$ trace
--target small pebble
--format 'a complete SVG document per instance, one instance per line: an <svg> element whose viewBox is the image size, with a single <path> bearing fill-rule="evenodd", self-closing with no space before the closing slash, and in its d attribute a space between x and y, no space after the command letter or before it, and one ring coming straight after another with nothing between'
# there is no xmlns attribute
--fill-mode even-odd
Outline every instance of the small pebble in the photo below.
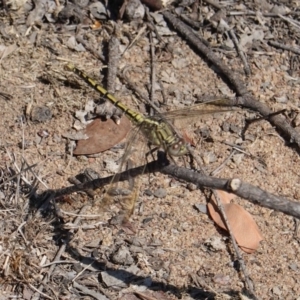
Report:
<svg viewBox="0 0 300 300"><path fill-rule="evenodd" d="M291 263L289 266L290 269L294 271L297 271L298 267L296 263Z"/></svg>
<svg viewBox="0 0 300 300"><path fill-rule="evenodd" d="M159 215L162 219L166 219L168 216L169 215L164 212Z"/></svg>
<svg viewBox="0 0 300 300"><path fill-rule="evenodd" d="M207 165L216 161L217 159L216 155L212 152L206 152L202 154L202 158L204 162L205 165Z"/></svg>
<svg viewBox="0 0 300 300"><path fill-rule="evenodd" d="M211 137L210 130L206 127L201 128L199 131L196 131L196 134L200 134L202 138L207 139Z"/></svg>
<svg viewBox="0 0 300 300"><path fill-rule="evenodd" d="M107 12L108 12L104 5L100 2L95 2L89 5L89 10L90 12L93 16L94 17L99 20L107 20L109 16L108 17ZM89 2L88 0L87 2Z"/></svg>
<svg viewBox="0 0 300 300"><path fill-rule="evenodd" d="M229 132L230 128L230 124L228 122L224 122L222 125L222 130L225 132Z"/></svg>
<svg viewBox="0 0 300 300"><path fill-rule="evenodd" d="M42 123L47 121L51 119L52 118L52 114L51 110L47 107L45 106L41 106L43 107L37 107L33 108L32 112L31 113L31 120L34 122L38 122Z"/></svg>
<svg viewBox="0 0 300 300"><path fill-rule="evenodd" d="M144 191L144 194L147 196L152 196L153 194L151 190L147 189Z"/></svg>
<svg viewBox="0 0 300 300"><path fill-rule="evenodd" d="M190 191L193 191L197 190L197 185L192 183L190 183L187 185L187 189Z"/></svg>
<svg viewBox="0 0 300 300"><path fill-rule="evenodd" d="M157 189L157 190L153 192L153 195L157 198L165 198L167 196L167 192L166 189L162 188L161 188Z"/></svg>
<svg viewBox="0 0 300 300"><path fill-rule="evenodd" d="M278 296L280 296L282 292L281 291L279 287L277 286L275 286L275 288L274 286L272 290L273 294L274 294Z"/></svg>
<svg viewBox="0 0 300 300"><path fill-rule="evenodd" d="M233 133L240 133L241 129L237 126L233 124L230 124L230 131Z"/></svg>
<svg viewBox="0 0 300 300"><path fill-rule="evenodd" d="M130 0L126 5L125 11L125 15L129 20L142 19L144 19L143 18L145 14L145 9L144 7L139 0Z"/></svg>
<svg viewBox="0 0 300 300"><path fill-rule="evenodd" d="M221 285L225 285L229 284L231 280L229 276L227 275L220 274L216 274L213 279L214 282Z"/></svg>
<svg viewBox="0 0 300 300"><path fill-rule="evenodd" d="M152 217L148 217L148 218L143 219L142 223L145 224L146 224L152 221L154 219Z"/></svg>
<svg viewBox="0 0 300 300"><path fill-rule="evenodd" d="M112 256L112 261L117 264L125 265L129 265L133 264L134 261L127 247L123 246L121 246Z"/></svg>
<svg viewBox="0 0 300 300"><path fill-rule="evenodd" d="M279 97L274 96L274 99L279 103L287 103L288 100L286 95L284 94L285 95L277 96Z"/></svg>
<svg viewBox="0 0 300 300"><path fill-rule="evenodd" d="M232 159L236 165L239 165L241 163L244 156L244 154L240 154L242 153L234 155Z"/></svg>
<svg viewBox="0 0 300 300"><path fill-rule="evenodd" d="M220 237L216 236L213 236L206 240L204 244L211 250L214 251L221 251L226 249L224 242Z"/></svg>
<svg viewBox="0 0 300 300"><path fill-rule="evenodd" d="M207 214L207 205L200 203L196 204L193 206L200 212L204 214Z"/></svg>

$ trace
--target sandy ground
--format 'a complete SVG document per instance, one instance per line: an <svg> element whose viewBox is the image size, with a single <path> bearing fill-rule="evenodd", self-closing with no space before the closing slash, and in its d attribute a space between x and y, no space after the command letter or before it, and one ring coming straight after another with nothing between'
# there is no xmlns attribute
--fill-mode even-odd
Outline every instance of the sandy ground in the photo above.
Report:
<svg viewBox="0 0 300 300"><path fill-rule="evenodd" d="M61 219L51 210L46 214L37 213L27 195L24 182L21 191L16 191L17 181L12 181L1 186L1 221L0 258L2 269L1 282L1 300L16 296L23 299L31 299L50 267L39 267L53 261L61 245L68 243L42 292L52 299L96 299L71 281L76 277L81 286L105 294L108 299L144 299L138 293L149 293L147 299L213 299L212 292L236 295L244 289L244 277L235 267L235 255L227 235L215 225L208 215L198 211L194 205L207 203L206 195L198 189L189 189L188 184L158 173L139 177L140 192L131 221L137 231L133 234L106 222L120 209L118 205L112 206L107 214L100 213L100 203L88 207L75 230L69 233L64 226L73 220L83 206L91 204L90 198L82 193L73 194L56 202L61 211ZM73 156L69 152L70 140L64 137L74 126L76 111L84 109L86 102L100 98L97 93L64 68L65 62L71 62L101 82L99 71L104 65L88 51L78 52L70 50L65 44L73 32L60 33L48 31L46 39L55 47L55 53L40 43L32 43L28 37L20 36L10 40L1 37L1 46L14 46L13 52L1 59L1 92L12 96L9 100L1 97L0 125L1 129L1 167L4 173L21 165L25 159L28 165L36 164L32 171L39 177L38 192L69 186L68 178L90 167L104 177L111 174L110 164L122 156L122 149L108 150L95 157ZM270 192L297 201L299 197L298 152L264 119L249 126L244 141L241 134L246 118L257 115L254 111L241 110L180 121L180 125L196 145L196 155L203 159L205 171L211 172L225 161L232 149L227 143L244 146L245 155L237 152L222 168L217 176L224 178L236 177ZM296 221L291 217L253 204L242 199L233 199L253 215L264 239L254 254L243 254L248 273L254 283L256 295L262 299L298 299L300 295L299 274L299 234L296 229ZM232 92L211 66L202 59L173 31L171 36L163 36L172 48L169 59L165 60L160 56L156 57L156 77L161 83L168 102L160 107L164 111L191 107L201 95L232 96ZM299 72L292 77L288 74L290 53L269 48L264 51L249 51L247 58L253 74L247 78L243 74L242 65L234 50L229 55L216 51L219 57L246 82L248 88L256 98L265 103L275 111L283 109L290 111L299 107ZM120 68L129 67L130 78L138 88L147 93L151 77L150 42L145 33L122 57L118 63ZM133 109L147 113L144 104L121 80L117 79L115 96ZM53 116L48 120L39 123L32 120L32 112L38 107L47 107ZM89 32L91 43L103 43L107 38L103 31ZM126 271L126 275L121 282L113 283L105 277L110 272L118 277L121 269ZM137 35L137 30L125 23L121 31ZM203 139L198 129L210 131L211 139ZM130 43L124 34L119 49L123 49ZM162 102L161 89L157 84L155 99ZM36 175L26 171L26 178L31 184ZM222 246L214 248L210 244L213 238ZM146 148L140 138L141 144L135 144L139 149ZM162 191L167 195L155 197L157 191Z"/></svg>

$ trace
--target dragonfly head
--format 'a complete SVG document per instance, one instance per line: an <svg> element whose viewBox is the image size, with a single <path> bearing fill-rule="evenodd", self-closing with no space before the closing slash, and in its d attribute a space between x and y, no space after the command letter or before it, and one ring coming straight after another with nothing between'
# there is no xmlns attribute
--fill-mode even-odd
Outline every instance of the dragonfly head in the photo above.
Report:
<svg viewBox="0 0 300 300"><path fill-rule="evenodd" d="M182 156L188 153L189 152L188 147L186 142L183 138L179 138L179 139L170 145L168 146L167 153L171 156Z"/></svg>

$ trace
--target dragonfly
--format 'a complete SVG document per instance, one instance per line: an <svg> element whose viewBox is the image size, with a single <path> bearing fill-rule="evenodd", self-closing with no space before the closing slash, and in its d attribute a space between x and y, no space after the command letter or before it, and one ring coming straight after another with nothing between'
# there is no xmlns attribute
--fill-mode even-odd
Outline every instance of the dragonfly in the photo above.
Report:
<svg viewBox="0 0 300 300"><path fill-rule="evenodd" d="M190 153L190 145L168 119L173 119L176 117L186 117L190 115L196 115L211 114L213 110L196 110L192 109L186 110L185 109L168 112L164 114L158 113L152 116L145 116L142 114L127 107L124 103L117 99L93 79L84 72L77 68L71 63L67 63L66 69L73 72L77 75L98 92L113 105L121 110L130 121L137 127L139 132L143 135L150 145L154 146L155 150L161 148L170 157L180 157ZM138 192L138 185L131 188L131 192L123 196L123 208L124 212L122 213L121 222L127 223L133 212ZM110 201L110 194L115 194L112 192L115 188L109 188L107 192L102 199L104 205L107 206ZM126 146L122 161L126 161L131 144L128 142ZM225 105L221 103L222 99L213 100L214 103L220 101L219 105ZM212 113L229 111L228 109L224 110L216 110ZM116 181L114 177L113 182Z"/></svg>

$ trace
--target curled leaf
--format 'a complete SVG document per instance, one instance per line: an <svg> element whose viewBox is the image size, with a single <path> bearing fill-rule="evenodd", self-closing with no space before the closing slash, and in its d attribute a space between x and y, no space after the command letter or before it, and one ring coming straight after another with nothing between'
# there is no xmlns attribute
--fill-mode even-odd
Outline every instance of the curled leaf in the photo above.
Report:
<svg viewBox="0 0 300 300"><path fill-rule="evenodd" d="M223 205L225 213L230 225L233 234L238 244L243 251L247 253L253 253L258 247L260 242L263 238L257 225L253 218L244 208L237 204L229 203L233 195L219 190L215 192L217 192L220 199ZM221 216L216 203L215 199L211 199L208 204L208 208L210 215L216 224L223 229L227 231L227 228L222 217Z"/></svg>

